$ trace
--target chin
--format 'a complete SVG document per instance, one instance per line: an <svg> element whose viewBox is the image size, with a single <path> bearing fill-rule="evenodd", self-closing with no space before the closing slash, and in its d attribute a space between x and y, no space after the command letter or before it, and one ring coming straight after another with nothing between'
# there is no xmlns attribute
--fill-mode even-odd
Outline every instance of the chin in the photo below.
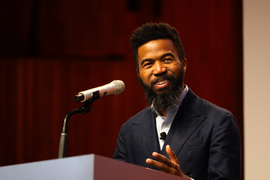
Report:
<svg viewBox="0 0 270 180"><path fill-rule="evenodd" d="M164 94L168 92L170 92L170 90L157 89L159 90L155 90L154 92L159 95Z"/></svg>
<svg viewBox="0 0 270 180"><path fill-rule="evenodd" d="M161 88L158 89L156 89L153 91L157 94L161 94L171 91L171 87L169 86Z"/></svg>

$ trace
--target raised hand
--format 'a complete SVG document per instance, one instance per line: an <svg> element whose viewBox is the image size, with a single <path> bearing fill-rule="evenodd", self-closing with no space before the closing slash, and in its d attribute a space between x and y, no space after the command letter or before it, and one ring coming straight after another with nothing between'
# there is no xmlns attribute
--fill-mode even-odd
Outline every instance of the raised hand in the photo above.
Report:
<svg viewBox="0 0 270 180"><path fill-rule="evenodd" d="M179 162L173 151L171 149L169 145L166 146L166 151L169 156L170 159L169 159L162 155L156 152L153 152L152 155L154 158L160 160L158 161L148 158L147 160L146 158L146 163L160 169L165 172L168 173L180 176L184 178L191 179L186 175L185 175L181 169Z"/></svg>

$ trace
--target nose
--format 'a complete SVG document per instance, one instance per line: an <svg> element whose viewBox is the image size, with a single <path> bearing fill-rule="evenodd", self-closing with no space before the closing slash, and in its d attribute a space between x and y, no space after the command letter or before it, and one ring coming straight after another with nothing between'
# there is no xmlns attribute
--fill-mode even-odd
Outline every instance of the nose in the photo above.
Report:
<svg viewBox="0 0 270 180"><path fill-rule="evenodd" d="M155 75L161 75L165 73L166 73L167 69L162 62L156 61L158 62L155 62L153 73Z"/></svg>

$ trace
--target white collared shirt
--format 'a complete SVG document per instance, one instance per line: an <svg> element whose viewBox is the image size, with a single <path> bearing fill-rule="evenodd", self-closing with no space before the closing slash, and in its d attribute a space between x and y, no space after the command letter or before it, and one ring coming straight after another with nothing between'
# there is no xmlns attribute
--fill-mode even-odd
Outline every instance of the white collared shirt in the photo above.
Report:
<svg viewBox="0 0 270 180"><path fill-rule="evenodd" d="M166 134L167 135L169 131L175 117L180 105L182 105L181 104L189 89L187 85L185 85L185 87L181 94L180 95L178 101L175 102L172 106L168 107L167 111L166 112L167 117L166 118L158 113L154 108L152 103L151 107L156 113L157 114L156 119L156 126L158 137L159 142L160 146L160 149L162 149L164 144L164 140L160 139L160 134L161 132L165 132Z"/></svg>

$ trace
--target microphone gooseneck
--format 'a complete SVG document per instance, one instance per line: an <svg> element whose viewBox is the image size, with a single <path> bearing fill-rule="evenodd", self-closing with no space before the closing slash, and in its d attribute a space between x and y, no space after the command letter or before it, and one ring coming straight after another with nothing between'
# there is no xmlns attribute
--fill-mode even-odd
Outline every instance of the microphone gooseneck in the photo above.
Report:
<svg viewBox="0 0 270 180"><path fill-rule="evenodd" d="M122 92L125 88L125 85L123 81L119 80L115 80L110 83L96 88L95 88L80 92L73 98L77 102L83 102L84 105L79 108L80 109L75 109L69 112L65 117L61 134L60 139L58 153L58 158L61 158L66 157L67 137L67 126L69 118L73 115L79 113L83 114L87 113L91 111L91 106L93 102L99 99L99 97L112 94L118 94Z"/></svg>

